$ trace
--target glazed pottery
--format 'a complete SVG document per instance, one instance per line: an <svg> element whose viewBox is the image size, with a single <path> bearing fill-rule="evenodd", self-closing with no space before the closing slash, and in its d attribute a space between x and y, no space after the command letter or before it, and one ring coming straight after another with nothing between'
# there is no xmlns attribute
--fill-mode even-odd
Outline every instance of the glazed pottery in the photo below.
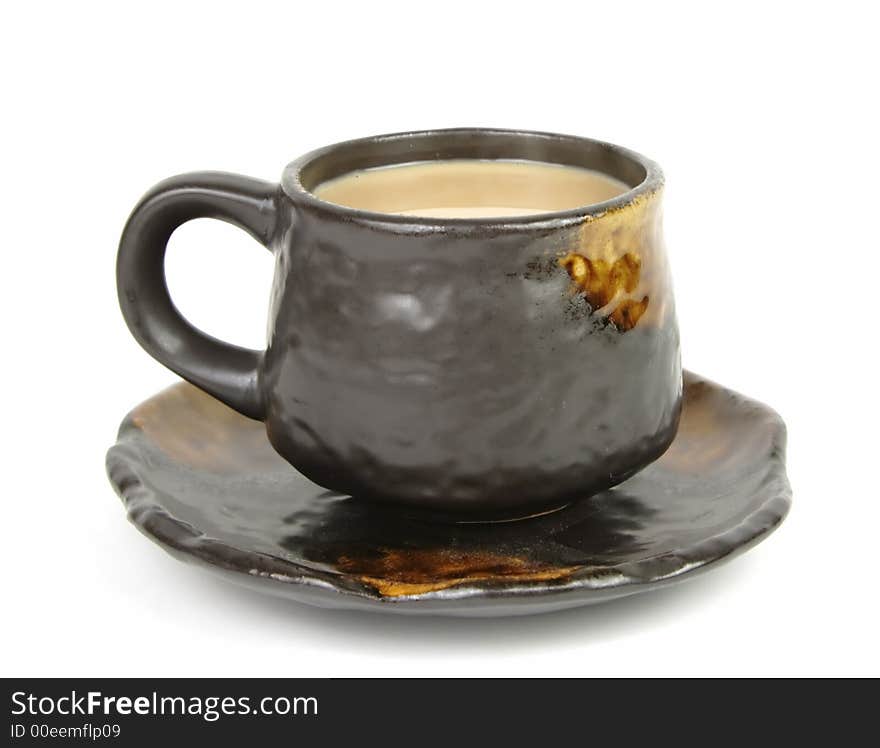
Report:
<svg viewBox="0 0 880 748"><path fill-rule="evenodd" d="M146 350L178 374L246 416L264 421L271 445L307 478L338 493L474 518L524 517L619 483L660 456L675 437L682 391L679 342L668 266L661 233L662 173L652 161L623 148L583 138L528 132L464 129L397 134L346 142L310 153L286 167L280 185L222 173L190 174L169 179L152 189L135 209L123 232L118 259L118 295L127 324ZM493 219L441 219L368 212L325 202L310 193L317 185L353 170L436 159L524 159L594 169L623 182L631 189L606 202L560 212ZM169 297L162 268L170 233L186 220L208 216L238 224L276 255L276 270L265 353L233 347L196 330L180 316ZM299 494L290 498L290 513L305 499Z"/></svg>
<svg viewBox="0 0 880 748"><path fill-rule="evenodd" d="M440 524L409 518L394 509L324 490L283 461L270 446L263 428L190 385L181 382L139 406L125 420L106 460L110 476L133 524L177 558L203 566L251 588L322 606L392 612L461 615L503 615L553 611L658 588L707 570L756 544L778 526L790 506L790 492L784 468L785 428L770 408L686 373L681 425L674 443L659 460L615 488L578 500L561 510L516 522Z"/></svg>

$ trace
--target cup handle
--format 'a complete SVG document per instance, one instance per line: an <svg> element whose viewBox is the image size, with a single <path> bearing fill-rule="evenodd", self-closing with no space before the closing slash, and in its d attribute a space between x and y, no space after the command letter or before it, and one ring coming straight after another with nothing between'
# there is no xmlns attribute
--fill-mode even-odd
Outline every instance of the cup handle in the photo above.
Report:
<svg viewBox="0 0 880 748"><path fill-rule="evenodd" d="M201 172L176 176L159 183L144 196L133 211L122 233L117 259L117 290L122 313L131 332L145 350L174 372L246 416L260 420L264 417L264 403L258 380L263 353L223 342L200 331L183 318L170 297L165 277L164 260L168 240L175 229L189 220L206 217L224 220L243 229L268 248L275 233L280 192L278 185L238 175L216 172Z"/></svg>

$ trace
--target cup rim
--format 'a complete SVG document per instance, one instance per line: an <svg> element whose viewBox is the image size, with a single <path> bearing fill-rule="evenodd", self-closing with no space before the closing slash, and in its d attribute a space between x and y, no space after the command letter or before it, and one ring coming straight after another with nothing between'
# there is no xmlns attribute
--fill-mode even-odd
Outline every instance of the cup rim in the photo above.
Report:
<svg viewBox="0 0 880 748"><path fill-rule="evenodd" d="M657 163L639 153L619 145L584 137L540 131L510 129L465 127L397 132L342 141L310 151L291 162L284 168L281 181L282 190L293 202L304 205L321 214L351 223L398 232L429 232L433 231L466 233L490 229L495 231L552 228L578 223L626 208L662 188L664 179L662 171ZM474 139L519 139L547 144L560 143L596 152L601 152L631 163L644 170L644 178L628 190L608 200L564 210L518 216L462 218L398 215L345 206L321 199L304 186L302 176L304 171L343 151L403 145L411 147L420 141L445 140L451 138ZM388 165L408 163L404 161L389 161ZM357 169L341 169L340 175Z"/></svg>

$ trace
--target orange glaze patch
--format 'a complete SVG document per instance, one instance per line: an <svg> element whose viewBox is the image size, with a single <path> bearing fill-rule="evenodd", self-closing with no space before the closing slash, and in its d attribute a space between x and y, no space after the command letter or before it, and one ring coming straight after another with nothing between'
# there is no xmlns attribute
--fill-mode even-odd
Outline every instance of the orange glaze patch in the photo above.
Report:
<svg viewBox="0 0 880 748"><path fill-rule="evenodd" d="M496 555L482 551L471 552L439 548L423 550L383 549L377 557L353 558L345 555L336 560L340 571L357 575L359 579L385 597L395 597L427 593L477 581L497 581L502 583L564 580L580 567L556 567L534 560Z"/></svg>
<svg viewBox="0 0 880 748"><path fill-rule="evenodd" d="M559 259L559 264L566 269L577 291L583 294L594 311L607 306L620 293L631 293L638 287L641 273L641 261L639 257L629 252L612 262L604 259L591 259L574 252L570 252ZM648 308L649 297L645 295L641 300L624 299L607 316L620 330L624 331L632 329Z"/></svg>

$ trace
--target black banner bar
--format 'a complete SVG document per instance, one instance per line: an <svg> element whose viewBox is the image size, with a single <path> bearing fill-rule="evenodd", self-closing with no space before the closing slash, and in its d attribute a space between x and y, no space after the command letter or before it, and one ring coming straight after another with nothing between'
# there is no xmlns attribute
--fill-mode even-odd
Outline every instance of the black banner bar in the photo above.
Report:
<svg viewBox="0 0 880 748"><path fill-rule="evenodd" d="M55 744L134 745L157 740L217 739L251 746L256 739L291 744L314 738L335 747L341 739L374 746L435 744L440 739L451 743L451 748L491 739L487 745L537 743L539 747L550 739L576 738L578 743L605 742L628 745L641 736L653 741L717 736L747 741L777 739L788 741L803 728L809 728L813 739L822 734L821 723L832 725L837 745L847 735L858 738L858 723L866 714L855 709L853 700L833 699L833 682L809 693L797 687L797 714L784 713L780 692L790 692L795 684L769 681L729 682L574 680L193 679L4 679L8 715L5 745ZM836 705L845 715L832 721Z"/></svg>

